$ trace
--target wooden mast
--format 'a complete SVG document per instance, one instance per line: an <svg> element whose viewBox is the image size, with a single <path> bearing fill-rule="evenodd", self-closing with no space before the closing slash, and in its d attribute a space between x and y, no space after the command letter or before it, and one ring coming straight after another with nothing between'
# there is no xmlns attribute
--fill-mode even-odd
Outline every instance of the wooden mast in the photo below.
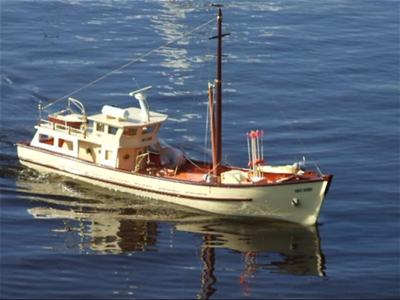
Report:
<svg viewBox="0 0 400 300"><path fill-rule="evenodd" d="M213 4L214 7L218 7L217 26L217 35L210 38L211 39L218 38L217 49L217 63L215 84L216 100L216 106L213 105L214 101L213 96L213 88L209 86L210 117L212 126L211 127L212 165L213 174L215 177L219 177L221 172L222 150L222 38L230 33L222 34L222 11L221 9L222 5L217 4ZM220 182L219 178L216 182ZM215 106L215 112L213 111Z"/></svg>
<svg viewBox="0 0 400 300"><path fill-rule="evenodd" d="M218 10L217 25L218 30L217 35L218 40L217 55L217 67L215 84L216 92L216 131L215 135L216 153L216 164L218 165L212 167L216 170L216 175L220 176L221 165L222 155L222 11L220 6Z"/></svg>

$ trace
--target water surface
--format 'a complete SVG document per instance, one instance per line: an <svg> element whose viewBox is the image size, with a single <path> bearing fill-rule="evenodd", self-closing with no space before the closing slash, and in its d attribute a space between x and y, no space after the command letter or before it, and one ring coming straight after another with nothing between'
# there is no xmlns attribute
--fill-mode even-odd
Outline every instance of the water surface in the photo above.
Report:
<svg viewBox="0 0 400 300"><path fill-rule="evenodd" d="M225 3L224 31L232 34L224 40L224 159L231 164L245 166L247 158L246 132L256 128L265 130L265 157L270 164L294 162L305 156L310 165L317 163L323 172L335 174L334 182L324 205L318 225L310 228L292 224L267 222L247 222L223 219L156 201L149 201L95 187L58 176L41 174L23 168L18 164L14 143L32 138L37 117L37 105L66 95L104 74L177 37L214 17L215 12L206 1L87 1L75 0L17 1L5 0L1 2L1 31L0 224L0 293L3 298L397 298L400 294L399 153L400 120L399 77L399 5L397 1L277 1L230 1ZM207 39L216 33L211 25L155 52L137 63L74 95L85 103L89 113L97 113L105 103L123 107L133 104L128 92L152 84L149 100L151 109L166 113L171 117L159 134L165 141L185 147L195 154L205 145L207 81L214 79L214 42Z"/></svg>

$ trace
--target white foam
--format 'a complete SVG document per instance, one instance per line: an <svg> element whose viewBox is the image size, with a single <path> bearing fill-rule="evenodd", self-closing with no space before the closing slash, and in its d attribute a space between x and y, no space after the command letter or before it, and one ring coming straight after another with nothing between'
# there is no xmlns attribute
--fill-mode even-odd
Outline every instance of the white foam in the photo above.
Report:
<svg viewBox="0 0 400 300"><path fill-rule="evenodd" d="M269 2L260 1L248 2L244 6L240 1L237 3L232 2L229 4L229 8L235 10L253 11L262 12L269 11L276 12L281 10L283 8L276 4Z"/></svg>
<svg viewBox="0 0 400 300"><path fill-rule="evenodd" d="M192 136L190 136L184 135L183 138L184 139L190 142L192 142L196 140L196 137Z"/></svg>
<svg viewBox="0 0 400 300"><path fill-rule="evenodd" d="M195 114L191 113L193 114L184 114L183 116L187 118L188 119L200 119L203 117L199 114Z"/></svg>
<svg viewBox="0 0 400 300"><path fill-rule="evenodd" d="M148 15L134 15L132 16L128 16L124 17L124 20L137 20L151 17Z"/></svg>
<svg viewBox="0 0 400 300"><path fill-rule="evenodd" d="M94 62L93 61L89 61L78 59L72 59L70 60L56 60L55 62L58 64L64 64L68 65L68 64L85 65L94 64Z"/></svg>
<svg viewBox="0 0 400 300"><path fill-rule="evenodd" d="M83 41L88 42L95 42L98 40L92 37L88 37L77 35L74 37L76 38Z"/></svg>
<svg viewBox="0 0 400 300"><path fill-rule="evenodd" d="M99 20L91 20L86 23L89 25L100 25L104 24L104 22Z"/></svg>
<svg viewBox="0 0 400 300"><path fill-rule="evenodd" d="M173 130L173 131L178 132L187 132L187 129L183 128L176 128L174 129Z"/></svg>
<svg viewBox="0 0 400 300"><path fill-rule="evenodd" d="M178 119L169 117L168 120L172 122L181 123L187 122L189 119L187 118L182 118Z"/></svg>
<svg viewBox="0 0 400 300"><path fill-rule="evenodd" d="M2 75L2 79L7 83L10 85L13 85L13 81L8 77L4 75Z"/></svg>
<svg viewBox="0 0 400 300"><path fill-rule="evenodd" d="M169 92L166 91L164 92L159 92L160 95L165 96L171 97L174 96L189 96L193 97L197 96L204 95L204 92L183 91L179 91L176 90Z"/></svg>

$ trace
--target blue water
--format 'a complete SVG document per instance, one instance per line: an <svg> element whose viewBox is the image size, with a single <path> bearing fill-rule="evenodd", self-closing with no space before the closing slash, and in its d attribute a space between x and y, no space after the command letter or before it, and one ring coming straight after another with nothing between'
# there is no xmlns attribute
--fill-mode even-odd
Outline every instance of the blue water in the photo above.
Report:
<svg viewBox="0 0 400 300"><path fill-rule="evenodd" d="M30 139L34 132L38 101L46 102L62 97L135 58L178 37L215 16L215 10L205 1L94 1L72 0L20 1L4 0L0 2L1 20L1 92L0 165L1 217L0 298L400 298L400 142L400 79L399 2L362 0L303 1L224 1L224 31L232 34L224 39L224 159L231 164L245 166L247 158L246 131L259 128L265 131L265 155L268 162L274 164L293 162L305 156L310 165L317 163L323 172L335 174L335 178L321 213L318 225L310 228L287 224L242 222L220 219L167 204L147 201L101 189L65 178L40 174L21 167L16 158L15 142ZM165 141L193 149L204 147L207 81L214 78L215 40L208 40L215 32L214 26L208 26L73 95L86 104L89 113L97 113L105 103L125 107L133 104L127 93L139 87L154 86L149 95L151 109L169 114L170 118L159 134Z"/></svg>

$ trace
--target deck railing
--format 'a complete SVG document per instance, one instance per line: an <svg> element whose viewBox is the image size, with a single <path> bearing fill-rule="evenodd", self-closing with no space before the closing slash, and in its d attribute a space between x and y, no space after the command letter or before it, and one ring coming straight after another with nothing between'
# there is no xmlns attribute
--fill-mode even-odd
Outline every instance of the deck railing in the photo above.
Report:
<svg viewBox="0 0 400 300"><path fill-rule="evenodd" d="M86 136L87 132L91 132L92 128L82 129L80 129L65 125L66 124L61 124L49 121L50 120L41 119L38 126L42 127L49 128L55 131L58 131L66 133L70 135L73 135Z"/></svg>

